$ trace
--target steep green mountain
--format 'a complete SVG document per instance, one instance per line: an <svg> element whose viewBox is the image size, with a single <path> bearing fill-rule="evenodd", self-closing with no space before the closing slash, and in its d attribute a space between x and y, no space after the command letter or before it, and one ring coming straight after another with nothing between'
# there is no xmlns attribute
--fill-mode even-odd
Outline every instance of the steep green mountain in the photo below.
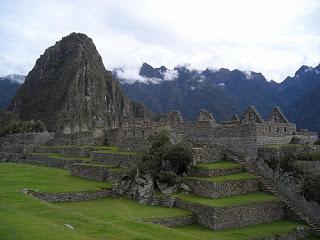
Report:
<svg viewBox="0 0 320 240"><path fill-rule="evenodd" d="M27 76L24 84L20 87L9 106L7 110L17 113L22 120L38 119L43 121L49 130L78 131L83 131L93 129L103 129L118 126L122 123L124 119L129 119L147 116L149 113L141 104L130 101L123 93L118 83L113 79L112 74L105 69L101 58L92 40L83 34L77 33L72 33L45 51L36 62L34 67Z"/></svg>

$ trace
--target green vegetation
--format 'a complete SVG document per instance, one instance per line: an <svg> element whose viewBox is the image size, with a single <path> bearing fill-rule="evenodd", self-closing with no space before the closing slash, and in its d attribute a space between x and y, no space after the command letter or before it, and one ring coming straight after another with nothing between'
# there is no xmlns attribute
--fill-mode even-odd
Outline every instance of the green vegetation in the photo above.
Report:
<svg viewBox="0 0 320 240"><path fill-rule="evenodd" d="M171 171L178 175L188 172L189 169L192 162L192 158L190 150L186 146L179 144L172 144L170 141L170 134L167 130L162 130L159 134L151 135L148 140L150 143L150 147L147 151L142 154L142 161L140 165L139 164L139 169L144 172L149 172L155 175L162 171Z"/></svg>
<svg viewBox="0 0 320 240"><path fill-rule="evenodd" d="M135 220L160 219L178 217L191 215L192 213L188 211L176 208L167 208L158 206L142 205L135 201L124 198L107 198L85 202L73 202L59 203L54 205L70 210L78 212L87 216L103 219L107 219L116 215L124 216L129 219L134 221Z"/></svg>
<svg viewBox="0 0 320 240"><path fill-rule="evenodd" d="M112 187L111 183L105 182L99 182L88 180L70 175L69 171L60 169L52 168L41 167L37 166L24 164L6 163L2 163L0 169L0 180L1 184L6 182L8 186L2 186L5 188L14 188L16 192L23 188L36 189L43 192L57 192L80 191L90 191L102 189Z"/></svg>
<svg viewBox="0 0 320 240"><path fill-rule="evenodd" d="M308 153L302 154L297 156L297 160L312 161L320 161L320 152L310 152Z"/></svg>
<svg viewBox="0 0 320 240"><path fill-rule="evenodd" d="M248 173L236 173L238 174L233 174L221 176L210 177L206 178L196 177L188 177L185 179L191 179L204 181L217 182L230 181L243 180L254 179L257 177L252 174Z"/></svg>
<svg viewBox="0 0 320 240"><path fill-rule="evenodd" d="M204 169L228 169L242 167L240 164L234 162L228 161L217 161L219 162L209 163L198 163L193 167Z"/></svg>
<svg viewBox="0 0 320 240"><path fill-rule="evenodd" d="M240 195L236 195L222 198L214 199L191 194L180 193L174 194L172 195L184 201L200 204L208 206L219 207L228 207L240 205L245 205L259 202L272 201L278 200L274 196L266 193L260 192L253 192L255 193L251 193Z"/></svg>
<svg viewBox="0 0 320 240"><path fill-rule="evenodd" d="M100 200L67 203L49 204L27 195L20 193L21 189L26 187L51 192L94 190L107 187L107 183L101 183L70 176L66 170L42 167L23 164L1 163L0 171L0 239L13 240L36 240L41 239L54 240L58 239L79 240L111 239L128 240L181 240L197 240L210 239L225 240L248 239L259 236L267 236L273 233L277 234L288 233L300 225L287 220L283 220L268 224L258 225L225 231L213 231L197 225L193 225L174 229L142 222L146 219L163 218L189 215L188 212L178 209L142 205L128 199L113 199L109 198ZM67 228L64 224L70 224L74 229Z"/></svg>
<svg viewBox="0 0 320 240"><path fill-rule="evenodd" d="M67 157L61 154L57 153L30 153L33 155L42 156L56 159L71 160L77 160L90 161L92 160L88 157Z"/></svg>
<svg viewBox="0 0 320 240"><path fill-rule="evenodd" d="M0 127L0 135L1 137L6 135L9 134L24 133L39 132L43 132L45 129L44 123L39 120L35 121L33 120L29 121L13 120L12 120L5 125Z"/></svg>

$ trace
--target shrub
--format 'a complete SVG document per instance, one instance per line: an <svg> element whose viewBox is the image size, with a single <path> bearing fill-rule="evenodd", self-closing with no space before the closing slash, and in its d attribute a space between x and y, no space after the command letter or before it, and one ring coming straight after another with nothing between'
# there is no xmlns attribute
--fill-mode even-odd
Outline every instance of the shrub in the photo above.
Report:
<svg viewBox="0 0 320 240"><path fill-rule="evenodd" d="M309 177L305 179L303 187L303 193L306 199L310 201L311 200L315 201L320 204L320 176L312 176L314 177Z"/></svg>
<svg viewBox="0 0 320 240"><path fill-rule="evenodd" d="M188 172L190 166L192 162L191 152L185 146L181 145L175 145L171 147L170 147L163 157L163 164L165 164L164 168L167 170L166 168L175 172L176 174L181 175L184 173Z"/></svg>
<svg viewBox="0 0 320 240"><path fill-rule="evenodd" d="M141 171L155 174L161 171L172 171L176 174L180 175L188 171L190 165L192 161L191 153L188 148L182 145L174 145L170 143L170 136L168 131L162 131L158 134L154 135L149 138L150 143L150 147L147 151L142 154L142 160L138 167Z"/></svg>
<svg viewBox="0 0 320 240"><path fill-rule="evenodd" d="M290 144L298 144L300 142L300 138L299 138L295 136L293 136L290 142Z"/></svg>
<svg viewBox="0 0 320 240"><path fill-rule="evenodd" d="M314 145L320 145L320 139L319 139L315 141Z"/></svg>
<svg viewBox="0 0 320 240"><path fill-rule="evenodd" d="M171 171L163 171L165 172L160 172L156 174L156 178L157 178L159 182L164 182L171 186L176 184L178 181L178 177L175 172Z"/></svg>

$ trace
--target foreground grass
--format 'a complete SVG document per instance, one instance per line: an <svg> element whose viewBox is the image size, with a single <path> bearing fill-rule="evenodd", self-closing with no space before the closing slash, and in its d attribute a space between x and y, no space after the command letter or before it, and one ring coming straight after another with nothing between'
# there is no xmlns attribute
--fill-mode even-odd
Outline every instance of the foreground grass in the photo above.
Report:
<svg viewBox="0 0 320 240"><path fill-rule="evenodd" d="M48 168L31 165L8 163L1 163L0 168L0 239L13 240L58 240L62 239L75 240L111 239L124 240L156 240L160 239L171 240L195 240L212 239L223 240L250 239L257 236L267 236L273 233L281 234L292 231L298 224L287 221L278 221L271 225L267 224L226 231L214 231L195 225L174 229L142 222L143 219L150 219L185 215L189 213L178 209L172 209L142 205L126 199L106 199L82 202L51 204L43 202L35 198L20 193L21 189L25 187L48 191L60 192L65 191L93 190L106 187L106 183L100 183L69 176L67 171L60 169ZM67 228L64 224L70 224L74 229Z"/></svg>
<svg viewBox="0 0 320 240"><path fill-rule="evenodd" d="M182 193L174 194L174 196L182 200L193 203L196 203L208 206L217 207L229 207L233 206L250 204L260 202L271 201L275 201L276 199L274 196L266 193L260 192L252 192L254 193L249 193L241 195L237 195L233 196L214 199L206 197L204 197L192 194L186 194Z"/></svg>
<svg viewBox="0 0 320 240"><path fill-rule="evenodd" d="M79 191L91 191L98 190L111 187L111 183L92 181L70 175L69 171L60 169L42 167L24 164L5 163L0 165L0 175L1 185L6 182L8 186L5 186L5 189L10 188L14 188L18 191L25 187L31 189L36 189L43 192L56 192Z"/></svg>
<svg viewBox="0 0 320 240"><path fill-rule="evenodd" d="M219 162L209 163L197 163L194 167L198 168L207 169L225 169L236 168L241 167L241 165L237 163L229 161L217 161Z"/></svg>
<svg viewBox="0 0 320 240"><path fill-rule="evenodd" d="M252 174L248 173L236 173L238 174L233 174L221 176L209 177L205 178L197 177L187 177L186 179L198 180L205 181L216 182L233 181L246 180L253 179L257 178Z"/></svg>

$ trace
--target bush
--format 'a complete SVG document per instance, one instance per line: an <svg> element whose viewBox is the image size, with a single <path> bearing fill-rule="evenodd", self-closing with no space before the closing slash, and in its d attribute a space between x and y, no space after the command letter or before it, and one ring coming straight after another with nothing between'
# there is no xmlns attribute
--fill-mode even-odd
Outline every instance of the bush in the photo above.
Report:
<svg viewBox="0 0 320 240"><path fill-rule="evenodd" d="M44 124L40 121L39 120L35 121L32 120L30 121L12 120L0 129L0 136L4 136L8 134L13 134L29 132L41 132L45 130L45 128Z"/></svg>
<svg viewBox="0 0 320 240"><path fill-rule="evenodd" d="M303 193L305 197L308 201L313 200L311 201L315 201L320 204L320 176L313 176L315 177L310 177L306 178L304 184L303 189Z"/></svg>
<svg viewBox="0 0 320 240"><path fill-rule="evenodd" d="M171 170L175 172L176 174L181 175L184 173L188 172L190 166L192 162L191 152L185 146L181 145L175 145L171 147L170 147L167 152L163 155L163 165L164 170Z"/></svg>
<svg viewBox="0 0 320 240"><path fill-rule="evenodd" d="M142 154L142 161L138 167L141 171L156 174L162 171L172 171L176 174L180 175L188 171L190 165L192 161L191 153L188 148L182 145L174 145L170 143L170 136L169 132L165 131L161 131L160 133L153 136L149 138L150 144L150 148L146 152Z"/></svg>
<svg viewBox="0 0 320 240"><path fill-rule="evenodd" d="M178 181L178 176L174 173L176 172L170 171L163 171L165 172L161 172L156 174L156 178L157 178L159 182L164 182L168 184L170 186L176 185L175 184L180 181Z"/></svg>
<svg viewBox="0 0 320 240"><path fill-rule="evenodd" d="M300 142L300 138L299 138L295 136L293 136L290 142L290 144L298 144Z"/></svg>
<svg viewBox="0 0 320 240"><path fill-rule="evenodd" d="M320 139L319 139L315 141L314 145L320 145Z"/></svg>

